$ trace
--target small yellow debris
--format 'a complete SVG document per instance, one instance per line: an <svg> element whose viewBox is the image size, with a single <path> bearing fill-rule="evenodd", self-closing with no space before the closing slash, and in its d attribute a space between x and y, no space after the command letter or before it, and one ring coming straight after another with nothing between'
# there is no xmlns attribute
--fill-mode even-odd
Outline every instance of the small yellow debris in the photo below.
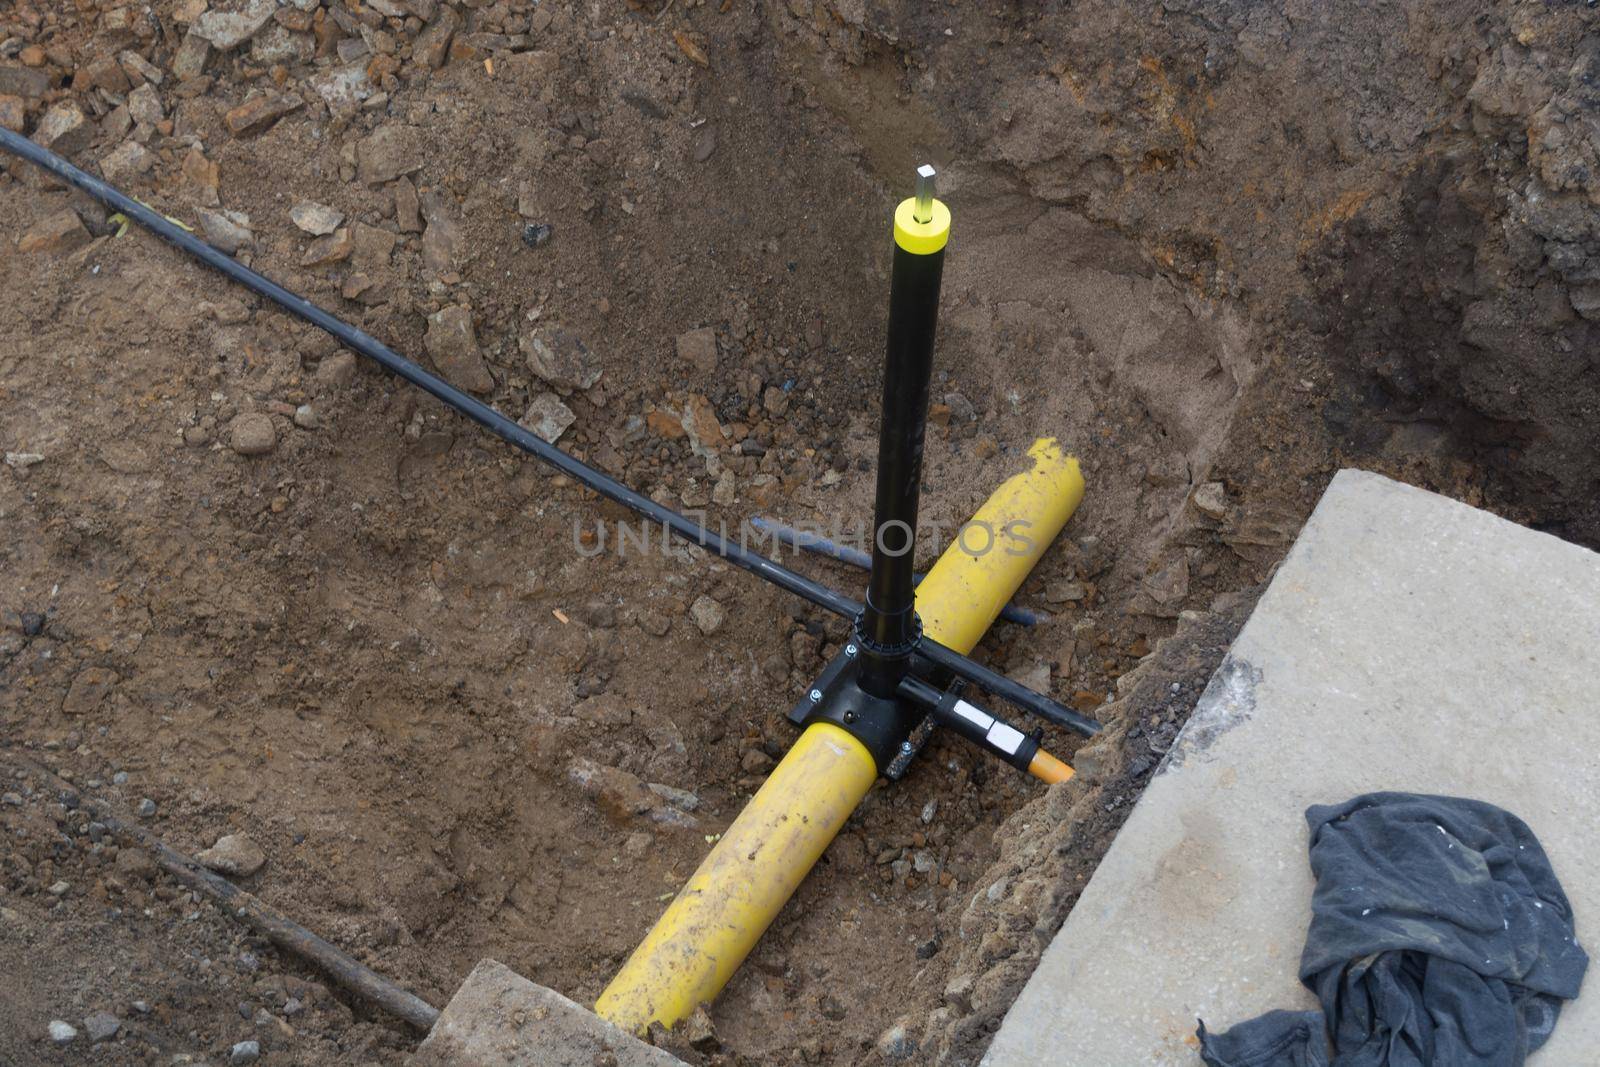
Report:
<svg viewBox="0 0 1600 1067"><path fill-rule="evenodd" d="M709 68L709 59L702 47L686 32L681 29L674 31L673 37L676 43L685 56L698 65L704 68Z"/></svg>
<svg viewBox="0 0 1600 1067"><path fill-rule="evenodd" d="M568 624L570 621L569 616L559 609L552 609L552 615L563 624Z"/></svg>

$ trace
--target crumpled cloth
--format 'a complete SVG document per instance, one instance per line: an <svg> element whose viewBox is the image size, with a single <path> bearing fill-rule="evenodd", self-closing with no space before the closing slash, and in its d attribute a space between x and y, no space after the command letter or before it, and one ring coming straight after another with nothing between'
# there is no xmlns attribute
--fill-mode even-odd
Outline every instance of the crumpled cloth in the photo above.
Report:
<svg viewBox="0 0 1600 1067"><path fill-rule="evenodd" d="M1273 1011L1216 1035L1199 1025L1202 1059L1211 1067L1518 1067L1551 1036L1563 1002L1577 996L1589 959L1576 940L1571 907L1544 851L1527 824L1499 807L1471 799L1383 792L1307 809L1311 867L1316 880L1310 924L1298 974L1323 1004L1320 1011Z"/></svg>

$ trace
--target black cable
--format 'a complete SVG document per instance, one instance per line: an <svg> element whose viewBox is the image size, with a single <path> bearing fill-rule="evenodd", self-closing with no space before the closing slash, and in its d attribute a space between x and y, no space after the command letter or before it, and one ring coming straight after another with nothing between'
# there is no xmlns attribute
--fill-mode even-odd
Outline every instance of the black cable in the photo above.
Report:
<svg viewBox="0 0 1600 1067"><path fill-rule="evenodd" d="M44 169L154 233L167 242L320 329L514 445L602 495L637 512L753 574L839 616L854 620L862 604L729 540L549 444L513 420L400 355L365 333L231 258L125 194L19 134L0 128L0 147ZM1081 730L1076 713L932 641L924 640L919 651L938 664L1051 722Z"/></svg>

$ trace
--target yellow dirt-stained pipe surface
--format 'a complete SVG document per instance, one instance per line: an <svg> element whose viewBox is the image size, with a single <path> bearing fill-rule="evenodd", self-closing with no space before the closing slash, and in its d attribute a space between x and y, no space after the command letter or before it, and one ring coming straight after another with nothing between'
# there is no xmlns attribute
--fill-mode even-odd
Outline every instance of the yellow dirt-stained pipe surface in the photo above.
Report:
<svg viewBox="0 0 1600 1067"><path fill-rule="evenodd" d="M808 727L681 890L596 1003L595 1013L625 1029L642 1033L653 1020L669 1027L718 995L878 777L869 751L841 728L821 722ZM1082 500L1084 485L1078 462L1053 439L1040 439L1028 450L1029 466L1000 485L917 588L916 605L926 636L964 654L971 651ZM1049 762L1033 773L1048 781L1065 779L1072 770L1042 753Z"/></svg>

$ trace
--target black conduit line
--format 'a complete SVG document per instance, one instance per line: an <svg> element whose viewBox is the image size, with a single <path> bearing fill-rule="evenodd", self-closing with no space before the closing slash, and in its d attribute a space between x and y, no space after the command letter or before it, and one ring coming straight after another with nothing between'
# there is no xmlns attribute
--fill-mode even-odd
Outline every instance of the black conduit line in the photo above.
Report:
<svg viewBox="0 0 1600 1067"><path fill-rule="evenodd" d="M162 239L311 324L519 448L606 497L654 521L749 572L816 605L850 620L856 617L862 604L729 540L542 440L523 426L385 346L376 339L240 263L106 183L19 134L0 128L0 147L44 169L144 227ZM1099 731L1099 724L927 638L917 648L927 659L1050 722L1090 735Z"/></svg>

